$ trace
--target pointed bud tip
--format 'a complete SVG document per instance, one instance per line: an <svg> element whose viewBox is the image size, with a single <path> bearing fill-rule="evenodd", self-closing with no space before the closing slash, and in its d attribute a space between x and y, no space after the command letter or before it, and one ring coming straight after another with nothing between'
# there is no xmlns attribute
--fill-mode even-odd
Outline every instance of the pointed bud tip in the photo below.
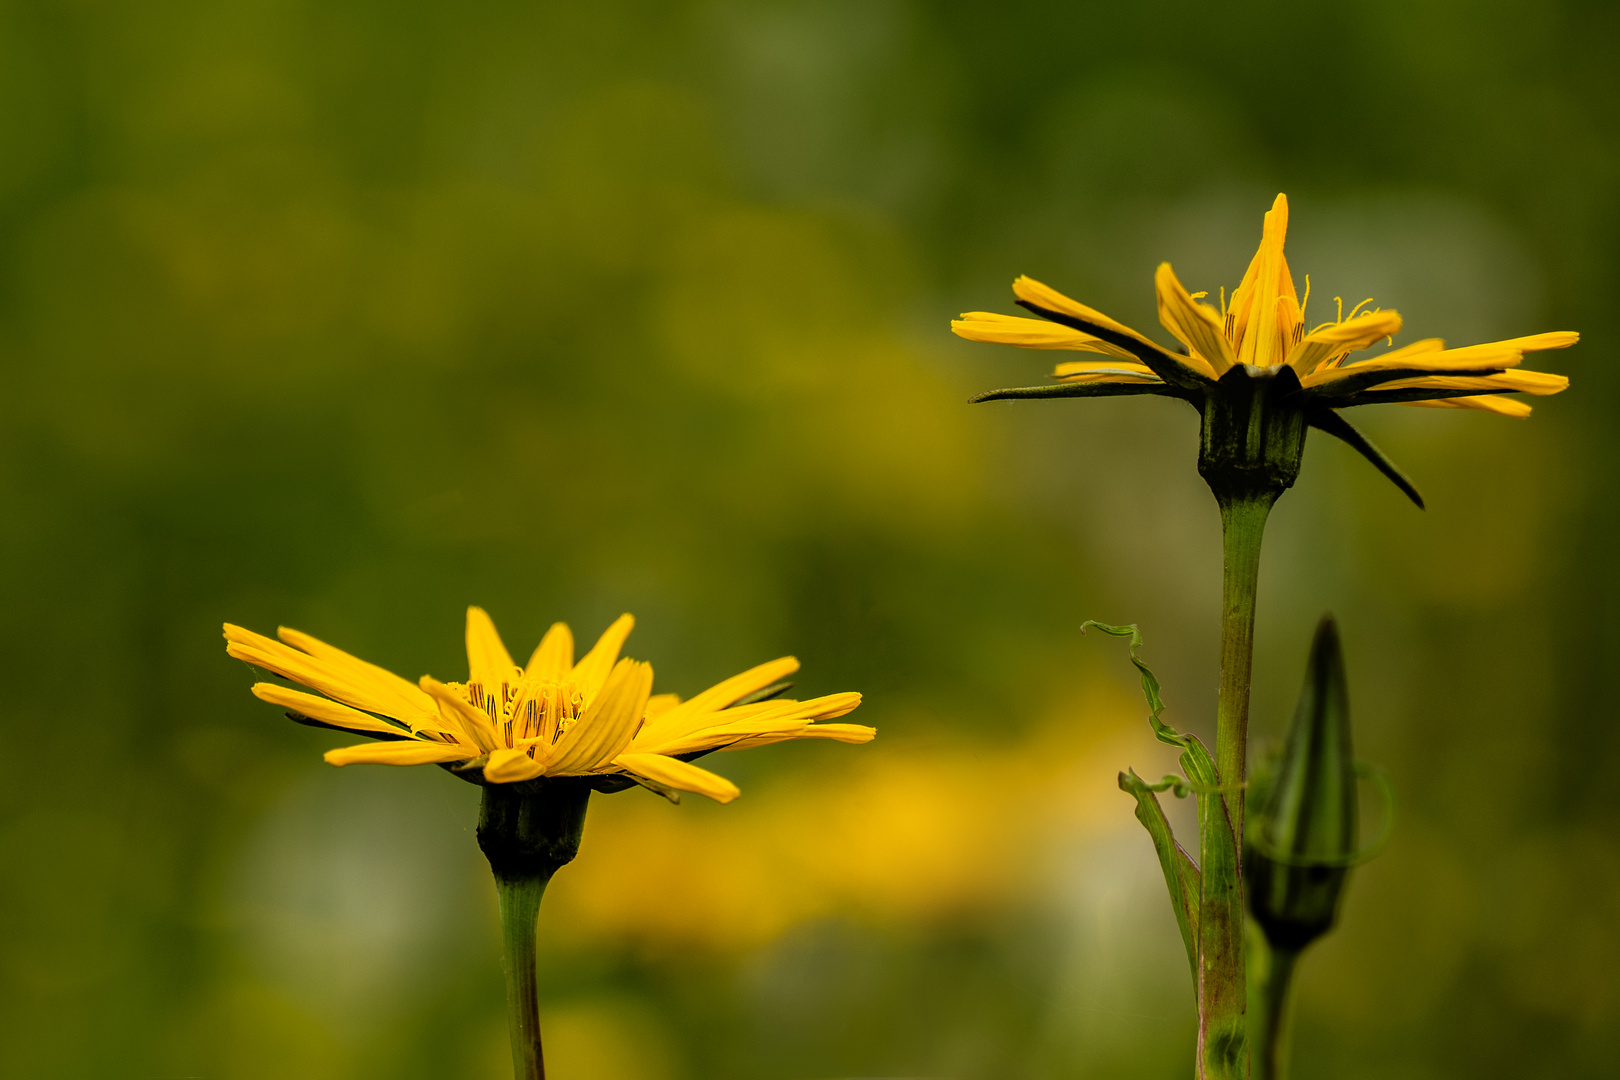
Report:
<svg viewBox="0 0 1620 1080"><path fill-rule="evenodd" d="M1328 648L1338 649L1339 645L1339 637L1335 616L1329 612L1323 614L1317 625L1313 641L1313 651Z"/></svg>

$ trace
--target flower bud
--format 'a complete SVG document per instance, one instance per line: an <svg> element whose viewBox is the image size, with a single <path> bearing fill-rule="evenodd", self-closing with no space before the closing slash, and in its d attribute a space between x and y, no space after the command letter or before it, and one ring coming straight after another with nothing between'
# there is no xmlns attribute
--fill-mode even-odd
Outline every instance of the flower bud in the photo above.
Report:
<svg viewBox="0 0 1620 1080"><path fill-rule="evenodd" d="M1254 800L1260 811L1253 816L1244 848L1249 910L1274 948L1296 952L1332 928L1343 886L1357 848L1357 794L1346 680L1336 625L1330 615L1317 628L1302 692L1284 748Z"/></svg>

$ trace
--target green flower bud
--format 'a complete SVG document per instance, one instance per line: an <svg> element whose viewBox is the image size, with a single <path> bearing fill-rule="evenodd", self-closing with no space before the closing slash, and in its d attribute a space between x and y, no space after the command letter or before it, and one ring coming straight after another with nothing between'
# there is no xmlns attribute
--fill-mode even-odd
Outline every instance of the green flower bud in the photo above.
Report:
<svg viewBox="0 0 1620 1080"><path fill-rule="evenodd" d="M1357 854L1357 793L1346 680L1336 625L1329 615L1317 627L1302 693L1283 751L1265 781L1256 783L1255 804L1262 808L1252 819L1244 847L1249 911L1275 949L1296 952L1332 928L1348 871Z"/></svg>

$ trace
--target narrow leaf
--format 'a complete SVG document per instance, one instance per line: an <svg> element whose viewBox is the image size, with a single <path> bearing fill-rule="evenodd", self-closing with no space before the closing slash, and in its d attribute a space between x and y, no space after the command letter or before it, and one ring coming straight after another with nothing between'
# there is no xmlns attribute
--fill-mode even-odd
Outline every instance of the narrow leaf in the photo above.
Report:
<svg viewBox="0 0 1620 1080"><path fill-rule="evenodd" d="M1136 816L1150 834L1160 861L1175 917L1186 949L1195 984L1197 979L1198 905L1201 892L1200 871L1189 855L1175 840L1169 823L1151 785L1147 784L1131 770L1119 773L1119 787L1137 799Z"/></svg>
<svg viewBox="0 0 1620 1080"><path fill-rule="evenodd" d="M1505 390L1448 389L1412 387L1400 389L1364 391L1335 403L1334 408L1340 408L1373 404L1383 404L1465 397L1498 395L1511 392ZM1452 373L1446 372L1447 377ZM1494 371L1489 374L1500 373Z"/></svg>
<svg viewBox="0 0 1620 1080"><path fill-rule="evenodd" d="M1088 620L1081 632L1094 627L1112 636L1130 638L1130 660L1138 670L1154 733L1162 741L1181 748L1180 761L1192 789L1199 792L1199 860L1192 877L1182 869L1180 848L1169 853L1162 842L1174 843L1167 822L1163 823L1164 842L1158 833L1164 818L1149 785L1134 776L1121 775L1120 786L1138 798L1138 816L1155 840L1180 928L1197 945L1190 949L1204 1056L1200 1076L1233 1076L1232 1064L1247 1060L1246 989L1242 978L1245 921L1240 874L1240 852L1232 816L1215 762L1202 742L1190 734L1178 733L1161 719L1164 706L1158 679L1137 654L1144 641L1137 625L1115 626ZM1192 910L1183 918L1182 907L1195 897Z"/></svg>

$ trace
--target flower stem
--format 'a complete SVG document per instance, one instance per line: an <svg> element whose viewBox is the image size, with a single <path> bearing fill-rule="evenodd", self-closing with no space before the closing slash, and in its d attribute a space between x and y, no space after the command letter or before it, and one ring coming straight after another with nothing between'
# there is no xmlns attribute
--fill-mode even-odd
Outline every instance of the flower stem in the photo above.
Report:
<svg viewBox="0 0 1620 1080"><path fill-rule="evenodd" d="M1224 564L1223 571L1221 680L1218 700L1216 761L1223 788L1237 788L1226 796L1235 834L1241 839L1243 827L1247 732L1258 575L1264 529L1275 496L1259 495L1221 501Z"/></svg>
<svg viewBox="0 0 1620 1080"><path fill-rule="evenodd" d="M510 1038L516 1080L544 1080L545 1073L538 1013L538 995L536 961L537 918L542 896L549 879L547 875L527 878L497 878L503 943L503 964L505 975Z"/></svg>
<svg viewBox="0 0 1620 1080"><path fill-rule="evenodd" d="M1249 1073L1249 1058L1244 929L1245 917L1241 863L1247 726L1257 579L1264 525L1275 496L1263 494L1221 499L1224 557L1221 682L1217 713L1216 760L1220 791L1200 799L1200 882L1197 997L1199 1014L1197 1075L1204 1080L1245 1080Z"/></svg>
<svg viewBox="0 0 1620 1080"><path fill-rule="evenodd" d="M537 916L545 888L557 869L571 861L579 847L590 790L581 778L551 778L517 784L484 786L477 838L495 877L500 904L509 1025L515 1080L545 1080L539 1020L536 957Z"/></svg>
<svg viewBox="0 0 1620 1080"><path fill-rule="evenodd" d="M1272 947L1258 980L1255 1023L1252 1030L1255 1050L1255 1080L1285 1080L1287 1070L1289 1014L1293 973L1300 954L1298 950Z"/></svg>

